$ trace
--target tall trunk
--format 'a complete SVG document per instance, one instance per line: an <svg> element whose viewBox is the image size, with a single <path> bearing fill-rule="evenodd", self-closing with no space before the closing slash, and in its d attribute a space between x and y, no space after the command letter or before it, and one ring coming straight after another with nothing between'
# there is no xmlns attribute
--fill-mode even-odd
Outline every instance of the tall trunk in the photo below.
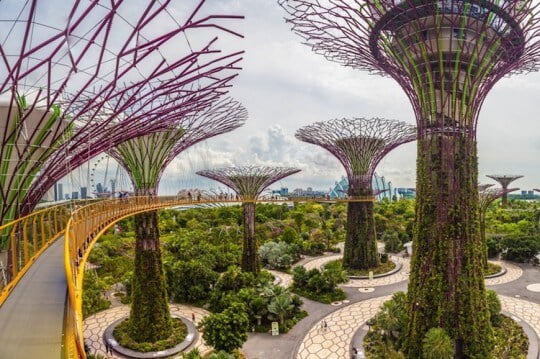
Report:
<svg viewBox="0 0 540 359"><path fill-rule="evenodd" d="M349 202L347 210L347 228L343 262L344 268L355 269L368 269L379 265L379 258L377 248L376 234L373 209L374 205L372 201L364 202ZM373 193L371 186L371 176L357 176L361 178L349 178L349 196L351 199L366 198L371 197Z"/></svg>
<svg viewBox="0 0 540 359"><path fill-rule="evenodd" d="M444 135L440 134L424 135L418 140L416 217L409 289L409 314L410 318L406 343L406 352L410 358L421 358L422 341L426 332L432 327L443 327L455 341L458 356L477 357L487 357L492 345L492 330L487 309L483 270L483 258L479 227L478 206L476 143L474 138L464 134ZM459 353L463 347L463 354Z"/></svg>
<svg viewBox="0 0 540 359"><path fill-rule="evenodd" d="M134 215L136 231L135 266L132 284L132 304L130 316L130 337L138 342L153 342L169 337L172 331L170 315L162 265L160 246L157 210Z"/></svg>
<svg viewBox="0 0 540 359"><path fill-rule="evenodd" d="M486 233L485 212L486 211L482 210L480 212L480 233L481 237L482 253L483 257L482 259L484 268L487 269L488 261L488 251Z"/></svg>
<svg viewBox="0 0 540 359"><path fill-rule="evenodd" d="M501 200L501 206L504 208L506 208L508 204L508 196L506 192L502 195ZM501 189L505 190L508 188L503 186L503 188Z"/></svg>
<svg viewBox="0 0 540 359"><path fill-rule="evenodd" d="M247 202L243 204L244 226L244 237L242 259L242 269L247 272L258 273L259 271L259 262L257 249L257 245L255 237L255 203L251 202Z"/></svg>

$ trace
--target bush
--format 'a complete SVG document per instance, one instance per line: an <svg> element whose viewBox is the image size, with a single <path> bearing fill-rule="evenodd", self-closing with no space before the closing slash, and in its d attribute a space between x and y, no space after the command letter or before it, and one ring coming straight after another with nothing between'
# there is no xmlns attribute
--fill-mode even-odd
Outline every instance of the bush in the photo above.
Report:
<svg viewBox="0 0 540 359"><path fill-rule="evenodd" d="M87 271L84 277L83 284L84 288L83 293L83 317L85 318L95 313L109 308L111 304L107 299L103 297L102 292L106 290L107 286L105 282L99 278L93 271Z"/></svg>
<svg viewBox="0 0 540 359"><path fill-rule="evenodd" d="M179 318L172 318L172 333L169 337L152 343L148 342L138 343L129 336L129 320L125 320L114 329L113 336L118 341L121 346L140 352L158 351L174 347L180 343L186 338L187 332L187 327Z"/></svg>
<svg viewBox="0 0 540 359"><path fill-rule="evenodd" d="M247 339L247 333L249 329L249 320L247 314L245 305L238 303L233 303L230 307L226 309L221 313L212 314L208 316L201 322L200 326L203 330L203 337L206 342L218 350L222 350L229 353L238 348L240 348Z"/></svg>
<svg viewBox="0 0 540 359"><path fill-rule="evenodd" d="M327 264L321 271L317 269L307 270L301 266L294 268L293 273L293 291L300 295L304 296L310 299L325 303L329 303L335 301L345 299L345 292L336 286L340 283L346 282L348 279L339 261L335 261Z"/></svg>
<svg viewBox="0 0 540 359"><path fill-rule="evenodd" d="M493 258L498 256L501 252L503 248L502 238L498 236L490 236L486 238L488 254L487 252L488 258Z"/></svg>
<svg viewBox="0 0 540 359"><path fill-rule="evenodd" d="M171 264L165 265L165 271L168 288L168 293L173 300L186 303L199 303L209 298L212 286L216 283L219 275L208 267L206 264L198 260L191 260L189 261L178 261Z"/></svg>
<svg viewBox="0 0 540 359"><path fill-rule="evenodd" d="M428 359L452 359L454 356L454 348L453 343L451 339L444 329L440 328L431 328L426 334L423 340L423 346L422 348L423 358Z"/></svg>
<svg viewBox="0 0 540 359"><path fill-rule="evenodd" d="M512 236L507 236L509 237L504 238L504 246L506 249L506 253L504 253L503 258L505 259L523 263L531 261L540 251L540 236L520 236L516 237Z"/></svg>
<svg viewBox="0 0 540 359"><path fill-rule="evenodd" d="M285 242L268 242L259 247L259 254L262 262L272 269L285 269L290 267L294 260L298 260L298 247L293 244L289 244Z"/></svg>
<svg viewBox="0 0 540 359"><path fill-rule="evenodd" d="M199 350L196 348L187 353L182 354L182 359L202 359L202 357Z"/></svg>
<svg viewBox="0 0 540 359"><path fill-rule="evenodd" d="M399 237L398 233L393 231L388 231L383 234L382 239L385 244L385 252L397 253L403 249L402 241Z"/></svg>

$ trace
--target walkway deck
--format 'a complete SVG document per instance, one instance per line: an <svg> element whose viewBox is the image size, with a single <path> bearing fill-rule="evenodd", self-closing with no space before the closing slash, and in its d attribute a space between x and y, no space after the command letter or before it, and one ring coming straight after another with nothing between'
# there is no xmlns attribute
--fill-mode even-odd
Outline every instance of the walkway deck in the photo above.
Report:
<svg viewBox="0 0 540 359"><path fill-rule="evenodd" d="M63 262L63 238L60 238L37 259L4 303L0 308L0 358L61 358L62 334L66 294L67 290Z"/></svg>

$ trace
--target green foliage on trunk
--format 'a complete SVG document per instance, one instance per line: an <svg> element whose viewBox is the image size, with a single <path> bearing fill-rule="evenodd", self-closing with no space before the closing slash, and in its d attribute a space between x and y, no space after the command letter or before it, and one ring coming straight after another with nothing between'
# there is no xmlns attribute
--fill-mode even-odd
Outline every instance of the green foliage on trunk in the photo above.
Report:
<svg viewBox="0 0 540 359"><path fill-rule="evenodd" d="M481 242L478 213L477 169L476 146L475 140L464 135L449 136L436 134L418 140L416 220L414 238L415 247L412 256L409 290L409 313L410 319L406 344L406 353L412 358L420 357L422 350L422 339L431 328L442 327L455 342L457 356L486 357L493 346L493 334L487 307L483 271L483 247Z"/></svg>
<svg viewBox="0 0 540 359"><path fill-rule="evenodd" d="M136 239L135 264L134 274L132 282L132 304L129 322L129 334L132 339L138 342L153 342L167 338L171 335L172 329L161 259L158 224L158 215L155 211L135 215Z"/></svg>
<svg viewBox="0 0 540 359"><path fill-rule="evenodd" d="M347 232L344 250L344 257L343 264L346 269L367 269L379 266L379 258L377 250L377 246L373 208L374 208L373 202L349 202L347 210Z"/></svg>

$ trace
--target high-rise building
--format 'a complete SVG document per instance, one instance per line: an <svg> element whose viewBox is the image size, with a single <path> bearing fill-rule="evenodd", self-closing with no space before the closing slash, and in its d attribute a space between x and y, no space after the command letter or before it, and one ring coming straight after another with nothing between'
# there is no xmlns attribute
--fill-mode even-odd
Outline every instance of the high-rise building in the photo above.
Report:
<svg viewBox="0 0 540 359"><path fill-rule="evenodd" d="M79 193L77 191L73 191L72 194L71 198L74 200L75 200L79 199Z"/></svg>
<svg viewBox="0 0 540 359"><path fill-rule="evenodd" d="M80 190L80 195L81 199L85 199L88 198L87 193L87 187L81 187Z"/></svg>
<svg viewBox="0 0 540 359"><path fill-rule="evenodd" d="M55 201L63 200L64 198L63 188L63 184L61 183L57 183L55 186Z"/></svg>

